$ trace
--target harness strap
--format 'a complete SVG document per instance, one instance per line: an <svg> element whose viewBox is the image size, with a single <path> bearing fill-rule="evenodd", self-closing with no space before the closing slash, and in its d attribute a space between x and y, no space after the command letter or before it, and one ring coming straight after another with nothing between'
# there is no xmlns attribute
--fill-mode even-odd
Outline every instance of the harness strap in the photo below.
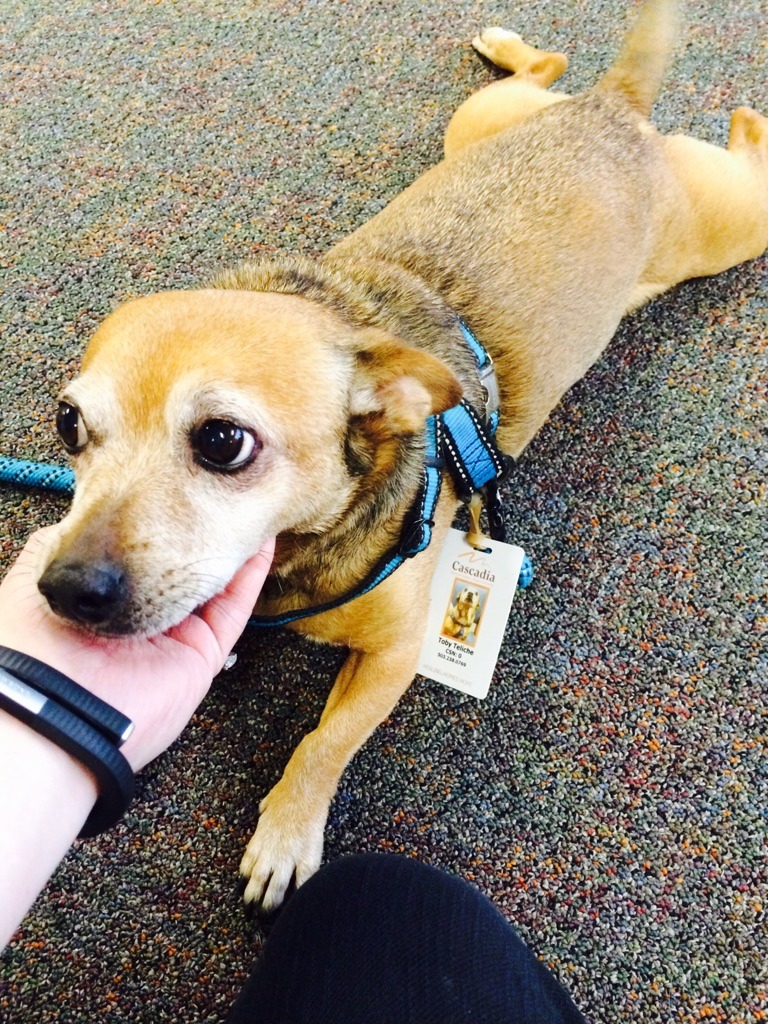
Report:
<svg viewBox="0 0 768 1024"><path fill-rule="evenodd" d="M446 460L456 486L458 497L465 502L471 498L472 494L480 490L493 480L500 479L507 471L506 460L493 440L493 431L480 422L478 415L468 402L463 402L441 414L446 433L445 446Z"/></svg>
<svg viewBox="0 0 768 1024"><path fill-rule="evenodd" d="M464 337L476 359L478 375L486 396L485 418L491 433L495 435L500 419L500 396L493 362L490 355L461 318L457 318Z"/></svg>

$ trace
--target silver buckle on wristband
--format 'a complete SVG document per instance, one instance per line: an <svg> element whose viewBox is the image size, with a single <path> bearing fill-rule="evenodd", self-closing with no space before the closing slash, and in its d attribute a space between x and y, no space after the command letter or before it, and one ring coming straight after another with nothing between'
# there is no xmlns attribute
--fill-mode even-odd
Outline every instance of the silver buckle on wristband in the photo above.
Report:
<svg viewBox="0 0 768 1024"><path fill-rule="evenodd" d="M134 728L129 719L61 673L28 656L0 647L0 707L63 749L90 770L97 777L99 796L80 833L80 837L95 836L117 822L131 801L135 787L135 777L128 762L117 748ZM54 689L56 699L50 695Z"/></svg>
<svg viewBox="0 0 768 1024"><path fill-rule="evenodd" d="M129 718L62 673L33 657L0 645L0 666L18 678L24 681L45 696L53 699L95 728L119 747L128 739L134 727Z"/></svg>

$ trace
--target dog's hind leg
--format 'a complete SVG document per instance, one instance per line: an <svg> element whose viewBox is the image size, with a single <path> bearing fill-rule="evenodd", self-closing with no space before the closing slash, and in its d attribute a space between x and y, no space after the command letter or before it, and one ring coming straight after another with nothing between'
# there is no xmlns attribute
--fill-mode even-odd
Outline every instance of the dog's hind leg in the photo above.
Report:
<svg viewBox="0 0 768 1024"><path fill-rule="evenodd" d="M475 49L498 66L513 73L512 77L497 81L475 93L455 112L448 126L444 142L445 154L448 158L468 145L486 137L515 126L541 109L568 98L567 93L547 92L547 87L565 71L568 62L565 54L539 50L527 44L517 34L496 27L486 29L472 41Z"/></svg>
<svg viewBox="0 0 768 1024"><path fill-rule="evenodd" d="M762 254L768 247L768 119L750 108L741 107L732 116L727 149L684 135L661 137L669 176L659 193L658 236L651 258L633 297L632 308L672 286L689 278L715 274Z"/></svg>

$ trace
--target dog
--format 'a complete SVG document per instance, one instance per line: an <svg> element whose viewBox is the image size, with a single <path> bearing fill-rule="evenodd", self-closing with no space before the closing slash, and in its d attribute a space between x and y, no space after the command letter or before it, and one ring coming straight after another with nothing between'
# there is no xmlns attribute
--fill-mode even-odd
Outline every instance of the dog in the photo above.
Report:
<svg viewBox="0 0 768 1024"><path fill-rule="evenodd" d="M463 641L476 632L476 628L479 616L480 604L480 598L478 592L468 587L464 587L457 596L455 602L451 603L443 623L442 632L445 636Z"/></svg>
<svg viewBox="0 0 768 1024"><path fill-rule="evenodd" d="M747 107L734 111L725 150L683 135L661 136L647 120L675 37L676 8L670 0L647 0L616 62L592 89L573 98L548 88L566 68L565 56L536 49L511 32L489 27L474 41L477 50L511 75L480 90L452 116L445 138L445 157L372 219L316 261L287 257L234 267L202 290L172 291L132 300L104 320L87 349L80 376L63 391L57 422L62 441L75 457L76 491L71 508L41 558L38 586L55 613L99 635L150 635L167 629L216 593L269 536L277 536L275 560L259 609L268 613L331 602L354 587L397 541L425 466L424 420L465 400L480 410L486 397L459 321L468 325L494 359L503 410L496 439L508 455L519 456L566 390L596 362L625 314L687 278L713 274L761 254L768 245L768 120ZM345 765L405 692L415 674L437 554L457 508L455 487L446 477L434 512L432 542L370 592L293 625L300 633L350 649L316 728L301 740L278 782L261 803L259 822L241 863L246 901L269 912L319 867L328 808Z"/></svg>

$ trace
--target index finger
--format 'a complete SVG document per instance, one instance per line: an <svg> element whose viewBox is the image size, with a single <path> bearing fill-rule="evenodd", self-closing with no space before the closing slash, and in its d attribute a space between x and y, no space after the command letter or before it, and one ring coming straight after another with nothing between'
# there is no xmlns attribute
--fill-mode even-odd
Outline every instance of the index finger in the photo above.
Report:
<svg viewBox="0 0 768 1024"><path fill-rule="evenodd" d="M269 540L261 550L241 567L223 591L205 604L199 611L199 616L207 623L221 650L223 662L242 633L252 612L270 567L274 551L274 540Z"/></svg>

